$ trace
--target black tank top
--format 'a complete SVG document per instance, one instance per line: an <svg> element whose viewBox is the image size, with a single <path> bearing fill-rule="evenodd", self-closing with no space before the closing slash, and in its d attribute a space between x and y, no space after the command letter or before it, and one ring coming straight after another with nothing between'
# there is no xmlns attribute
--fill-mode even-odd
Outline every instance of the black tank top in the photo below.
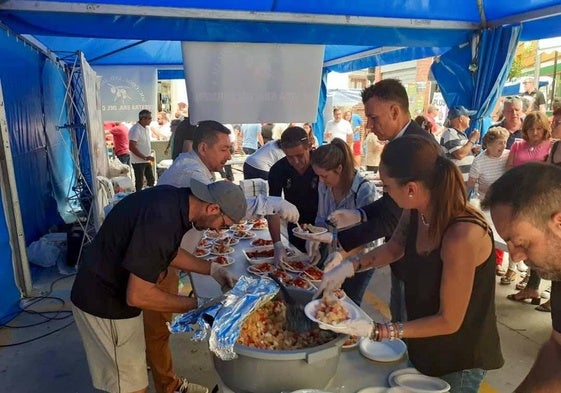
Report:
<svg viewBox="0 0 561 393"><path fill-rule="evenodd" d="M495 255L493 246L491 253L484 263L476 267L472 293L464 319L458 331L449 335L407 340L409 358L417 369L426 375L439 376L466 369L479 368L487 370L500 368L504 362L501 352L495 312ZM418 225L418 211L411 211L410 223L404 259L404 277L406 305L408 321L434 315L440 310L440 291L442 271L442 261L440 257L441 246L426 255L417 253L416 244ZM487 223L474 216L462 216L453 220L450 225L459 222L469 222L479 225L488 230L490 242L493 242L493 234Z"/></svg>

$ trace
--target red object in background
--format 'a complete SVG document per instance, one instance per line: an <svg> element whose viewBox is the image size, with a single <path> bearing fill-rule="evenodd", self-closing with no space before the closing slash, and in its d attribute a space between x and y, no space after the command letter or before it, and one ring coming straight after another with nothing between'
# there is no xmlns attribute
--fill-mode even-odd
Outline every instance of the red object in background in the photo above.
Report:
<svg viewBox="0 0 561 393"><path fill-rule="evenodd" d="M497 249L495 249L496 260L496 264L498 265L502 265L504 256L504 251Z"/></svg>

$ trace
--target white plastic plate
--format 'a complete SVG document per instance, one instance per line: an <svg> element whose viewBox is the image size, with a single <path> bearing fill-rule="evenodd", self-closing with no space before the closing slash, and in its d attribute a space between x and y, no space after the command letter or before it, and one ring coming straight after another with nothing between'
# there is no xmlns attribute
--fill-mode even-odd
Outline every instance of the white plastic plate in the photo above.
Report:
<svg viewBox="0 0 561 393"><path fill-rule="evenodd" d="M366 338L360 340L359 349L362 355L372 360L382 362L393 362L399 360L405 353L407 349L406 345L402 340L386 341L377 342Z"/></svg>
<svg viewBox="0 0 561 393"><path fill-rule="evenodd" d="M315 317L317 310L319 306L323 299L317 299L310 302L305 306L304 311L307 317L313 321L328 326L333 326L329 324L319 320ZM361 316L360 310L354 305L346 301L342 300L340 302L348 313L349 319L347 320L352 320L359 319Z"/></svg>
<svg viewBox="0 0 561 393"><path fill-rule="evenodd" d="M395 377L396 384L401 387L412 390L419 393L444 393L449 391L450 385L445 381L439 378L429 376L421 374L403 374Z"/></svg>
<svg viewBox="0 0 561 393"><path fill-rule="evenodd" d="M226 256L213 256L215 257L210 257L206 259L210 262L214 262L218 263L223 266L227 266L231 265L235 262L234 258ZM217 258L218 260L219 258L227 261L228 262L224 263L217 262Z"/></svg>
<svg viewBox="0 0 561 393"><path fill-rule="evenodd" d="M405 368L396 370L389 374L388 379L388 384L392 387L396 387L398 386L395 380L395 377L406 374L421 374L418 370L413 367L407 367L409 368Z"/></svg>

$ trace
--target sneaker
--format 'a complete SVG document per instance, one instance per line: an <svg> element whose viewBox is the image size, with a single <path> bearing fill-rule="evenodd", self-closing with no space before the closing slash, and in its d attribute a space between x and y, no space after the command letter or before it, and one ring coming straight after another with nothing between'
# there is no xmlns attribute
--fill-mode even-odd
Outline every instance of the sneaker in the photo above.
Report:
<svg viewBox="0 0 561 393"><path fill-rule="evenodd" d="M525 261L521 261L517 263L517 270L520 272L527 272L528 270L528 266L523 262Z"/></svg>
<svg viewBox="0 0 561 393"><path fill-rule="evenodd" d="M180 378L181 382L180 386L177 389L174 393L209 393L209 392L208 388L204 387L204 386L193 383L188 382L188 380L184 378Z"/></svg>
<svg viewBox="0 0 561 393"><path fill-rule="evenodd" d="M540 297L544 299L550 299L551 286L548 287L548 288L541 292Z"/></svg>

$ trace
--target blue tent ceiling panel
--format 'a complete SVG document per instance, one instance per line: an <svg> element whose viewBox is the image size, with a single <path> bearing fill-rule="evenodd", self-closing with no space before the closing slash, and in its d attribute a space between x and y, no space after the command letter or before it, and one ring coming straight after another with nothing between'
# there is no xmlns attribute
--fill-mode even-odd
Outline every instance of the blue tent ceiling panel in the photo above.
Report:
<svg viewBox="0 0 561 393"><path fill-rule="evenodd" d="M110 0L82 3L71 0L48 1L8 0L0 3L0 21L17 33L40 36L39 41L57 53L83 51L88 59L96 59L140 40L148 41L137 46L116 52L91 63L95 65L182 65L179 41L247 42L326 44L324 61L356 56L351 60L344 60L328 69L350 70L440 54L452 47L467 42L473 33L485 22L489 24L522 24L522 40L561 36L561 5L558 0L532 0L521 2L506 0L482 0L483 12L480 16L476 1L456 2L445 0L399 0L376 6L371 1L323 0L318 1L284 0L248 0L243 2L227 0ZM371 50L384 47L401 47L405 49L389 54L367 54Z"/></svg>

